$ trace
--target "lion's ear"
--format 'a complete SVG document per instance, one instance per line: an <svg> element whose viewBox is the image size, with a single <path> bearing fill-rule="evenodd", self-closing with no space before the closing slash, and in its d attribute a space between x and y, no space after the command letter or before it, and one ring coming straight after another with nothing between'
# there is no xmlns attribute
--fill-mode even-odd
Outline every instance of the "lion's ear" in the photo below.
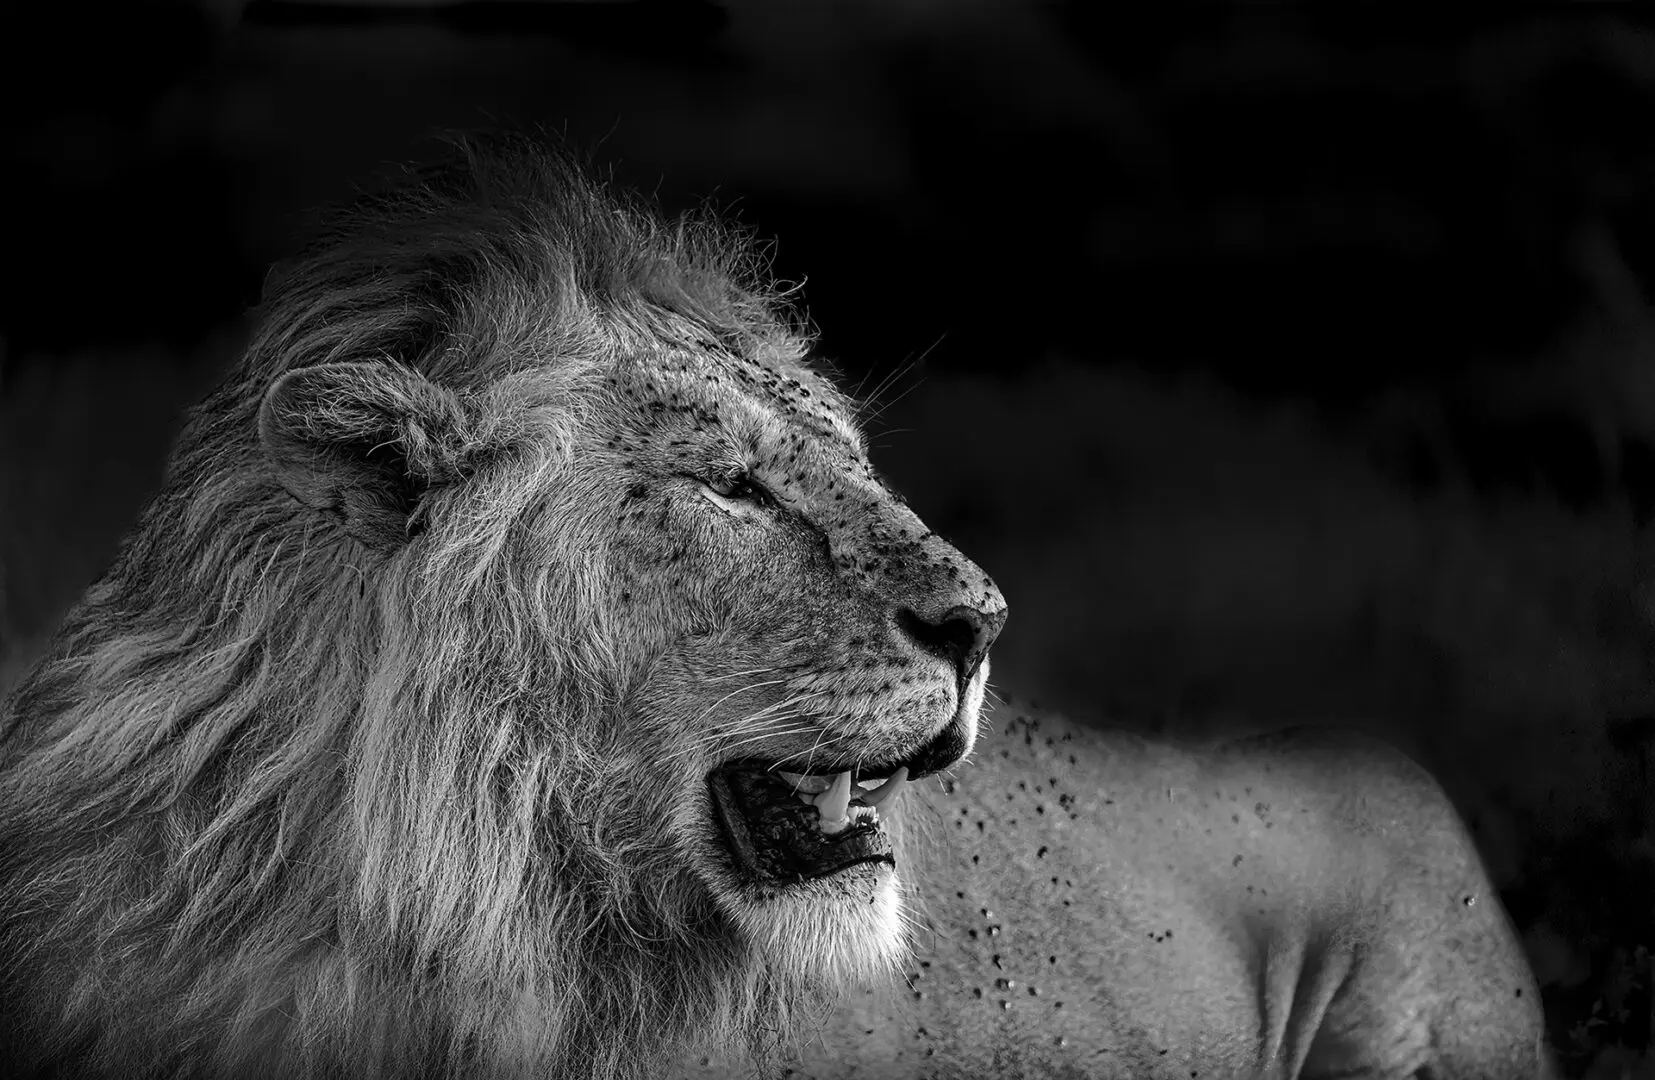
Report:
<svg viewBox="0 0 1655 1080"><path fill-rule="evenodd" d="M282 484L303 504L338 515L348 533L375 547L393 546L410 536L420 501L431 487L458 478L467 416L458 398L411 368L395 363L327 363L290 371L276 380L264 397L259 412L260 445Z"/></svg>

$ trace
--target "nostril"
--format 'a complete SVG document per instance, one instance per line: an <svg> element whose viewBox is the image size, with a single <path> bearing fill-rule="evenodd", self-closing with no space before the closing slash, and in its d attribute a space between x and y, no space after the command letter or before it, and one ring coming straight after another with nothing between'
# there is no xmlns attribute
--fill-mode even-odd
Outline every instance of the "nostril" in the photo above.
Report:
<svg viewBox="0 0 1655 1080"><path fill-rule="evenodd" d="M993 634L988 633L981 613L964 606L951 609L936 621L929 620L908 609L898 611L897 619L900 627L922 649L950 662L964 679L969 679L980 663Z"/></svg>
<svg viewBox="0 0 1655 1080"><path fill-rule="evenodd" d="M952 614L937 623L928 622L911 610L904 609L898 616L902 629L925 650L959 665L969 651L975 639L975 628L963 618Z"/></svg>

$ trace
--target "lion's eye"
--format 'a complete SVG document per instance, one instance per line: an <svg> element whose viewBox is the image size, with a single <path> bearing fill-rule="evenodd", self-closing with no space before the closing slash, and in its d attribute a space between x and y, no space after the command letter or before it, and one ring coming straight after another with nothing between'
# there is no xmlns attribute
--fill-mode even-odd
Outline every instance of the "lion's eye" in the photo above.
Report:
<svg viewBox="0 0 1655 1080"><path fill-rule="evenodd" d="M734 500L756 500L763 496L763 491L750 475L743 473L738 473L726 476L718 477L706 481L708 488L722 498Z"/></svg>

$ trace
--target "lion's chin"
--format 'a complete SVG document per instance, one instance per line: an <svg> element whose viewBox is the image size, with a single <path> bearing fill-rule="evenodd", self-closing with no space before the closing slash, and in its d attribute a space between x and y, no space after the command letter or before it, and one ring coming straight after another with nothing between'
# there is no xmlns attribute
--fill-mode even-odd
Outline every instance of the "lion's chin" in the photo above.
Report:
<svg viewBox="0 0 1655 1080"><path fill-rule="evenodd" d="M827 877L800 883L756 898L745 896L730 898L726 905L746 938L770 963L785 971L813 974L835 983L859 983L880 979L897 969L905 950L900 890L896 870L887 863L862 863Z"/></svg>

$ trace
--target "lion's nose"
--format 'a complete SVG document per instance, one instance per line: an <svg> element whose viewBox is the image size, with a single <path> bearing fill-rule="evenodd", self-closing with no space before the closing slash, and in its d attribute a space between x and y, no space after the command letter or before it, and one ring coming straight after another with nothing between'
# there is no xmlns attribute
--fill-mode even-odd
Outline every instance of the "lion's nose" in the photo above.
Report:
<svg viewBox="0 0 1655 1080"><path fill-rule="evenodd" d="M898 615L898 622L903 631L922 649L949 661L955 666L962 684L974 675L1005 622L1006 612L1004 607L989 612L961 604L947 610L938 617L928 618L910 609L902 609Z"/></svg>

